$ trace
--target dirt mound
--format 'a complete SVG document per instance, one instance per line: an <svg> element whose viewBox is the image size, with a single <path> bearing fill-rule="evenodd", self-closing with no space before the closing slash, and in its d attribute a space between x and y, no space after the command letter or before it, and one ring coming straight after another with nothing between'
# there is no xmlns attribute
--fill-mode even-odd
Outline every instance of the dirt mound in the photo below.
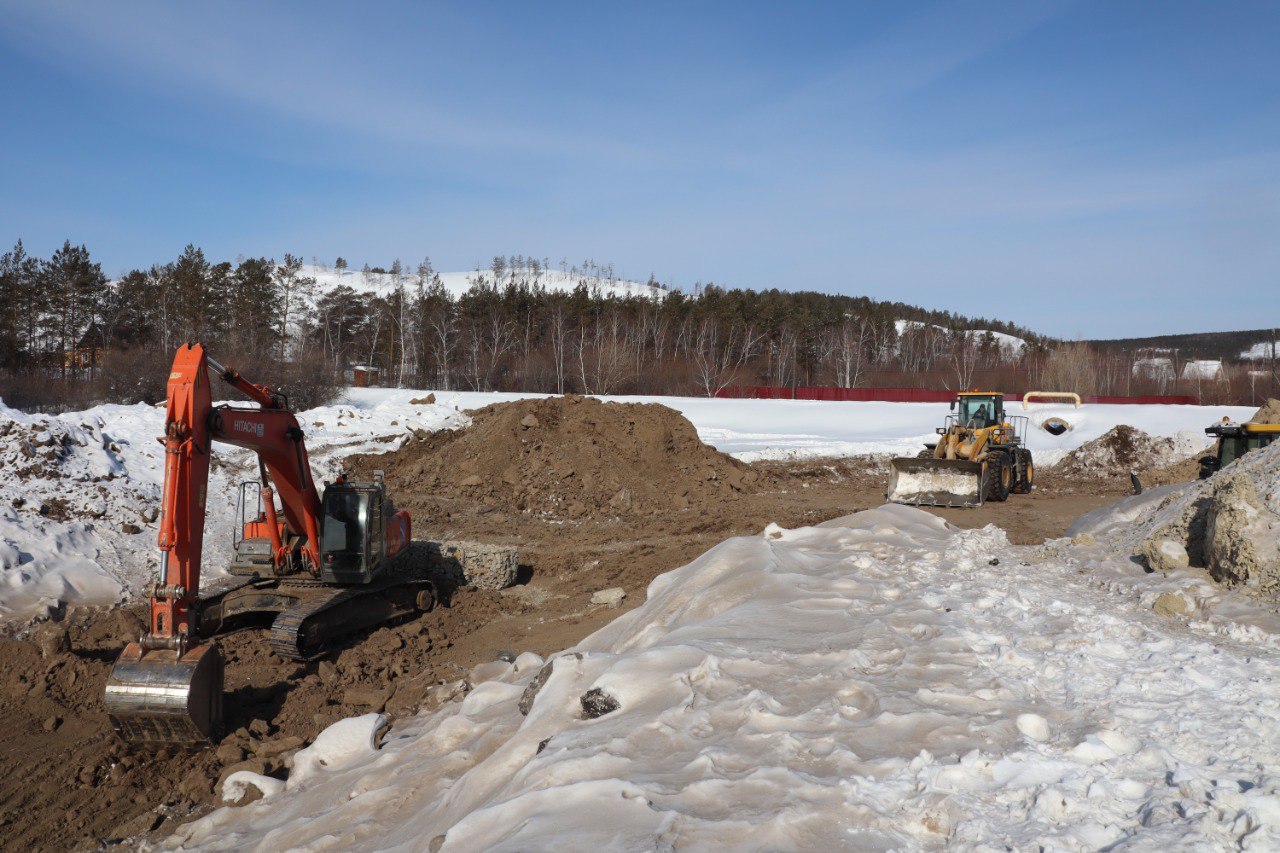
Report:
<svg viewBox="0 0 1280 853"><path fill-rule="evenodd" d="M473 425L460 431L441 431L391 454L365 460L385 470L394 494L447 493L479 501L485 505L553 519L644 515L718 501L749 488L759 477L748 466L701 443L693 426L680 413L659 404L606 403L589 397L566 396L495 404L472 412Z"/></svg>
<svg viewBox="0 0 1280 853"><path fill-rule="evenodd" d="M1062 474L1104 477L1126 475L1131 471L1140 471L1172 463L1179 454L1177 444L1172 438L1155 437L1128 425L1122 424L1116 426L1096 439L1087 442L1069 453L1054 468Z"/></svg>
<svg viewBox="0 0 1280 853"><path fill-rule="evenodd" d="M1271 398L1250 418L1250 422L1255 423L1275 424L1280 423L1280 399Z"/></svg>

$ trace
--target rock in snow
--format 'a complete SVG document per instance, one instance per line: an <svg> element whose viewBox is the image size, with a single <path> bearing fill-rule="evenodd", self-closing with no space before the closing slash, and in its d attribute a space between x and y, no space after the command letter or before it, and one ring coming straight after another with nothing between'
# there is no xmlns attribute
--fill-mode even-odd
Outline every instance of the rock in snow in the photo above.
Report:
<svg viewBox="0 0 1280 853"><path fill-rule="evenodd" d="M811 527L731 539L650 584L646 602L549 661L498 666L461 701L400 723L374 752L361 722L360 748L322 769L296 761L286 790L263 802L217 811L180 829L163 844L196 849L421 849L426 841L443 851L561 849L917 849L922 847L1088 849L1130 845L1146 850L1280 845L1280 627L1231 591L1217 588L1217 615L1171 620L1151 612L1152 590L1170 581L1086 537L1033 548L1012 547L996 527L962 532L920 509L887 506ZM581 698L594 690L614 698L617 708L593 719L582 713Z"/></svg>

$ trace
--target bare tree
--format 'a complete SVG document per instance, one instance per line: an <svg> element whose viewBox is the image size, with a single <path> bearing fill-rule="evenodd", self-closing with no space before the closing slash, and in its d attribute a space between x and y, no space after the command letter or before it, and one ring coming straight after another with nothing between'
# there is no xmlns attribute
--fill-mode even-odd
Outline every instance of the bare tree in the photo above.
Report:
<svg viewBox="0 0 1280 853"><path fill-rule="evenodd" d="M302 260L286 252L283 264L276 267L275 276L281 300L280 341L279 361L285 361L289 337L289 322L292 315L295 325L301 325L305 319L303 315L314 292L315 278L301 275Z"/></svg>

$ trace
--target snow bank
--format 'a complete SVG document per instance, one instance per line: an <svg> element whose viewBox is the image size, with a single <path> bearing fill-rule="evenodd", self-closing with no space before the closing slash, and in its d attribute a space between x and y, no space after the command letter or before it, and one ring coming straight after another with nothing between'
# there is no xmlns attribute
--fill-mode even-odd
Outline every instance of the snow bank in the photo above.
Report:
<svg viewBox="0 0 1280 853"><path fill-rule="evenodd" d="M1153 612L1150 601L1162 580L1096 546L1011 547L1000 529L961 531L913 507L887 506L816 526L731 539L652 583L645 603L543 665L534 655L486 667L490 677L460 702L393 727L381 749L295 784L263 804L220 810L181 829L165 843L190 849L435 849L452 850L611 849L914 849L924 847L1095 849L1131 842L1141 849L1280 845L1280 647L1274 634L1255 630L1226 635ZM1219 609L1248 609L1223 592Z"/></svg>
<svg viewBox="0 0 1280 853"><path fill-rule="evenodd" d="M1127 555L1138 557L1153 569L1169 572L1189 567L1207 569L1214 579L1232 585L1243 585L1274 600L1280 593L1280 442L1246 454L1207 479L1151 491L1086 515L1069 528L1069 535L1086 534Z"/></svg>

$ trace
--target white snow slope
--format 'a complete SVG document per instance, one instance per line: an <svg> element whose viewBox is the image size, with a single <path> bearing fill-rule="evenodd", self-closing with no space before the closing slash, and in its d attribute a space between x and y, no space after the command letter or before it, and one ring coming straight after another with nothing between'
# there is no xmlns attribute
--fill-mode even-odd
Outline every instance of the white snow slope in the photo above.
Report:
<svg viewBox="0 0 1280 853"><path fill-rule="evenodd" d="M550 291L571 291L581 283L602 296L643 296L655 299L664 298L667 291L644 283L615 278L603 278L595 275L579 274L554 269L540 271L536 276L529 270L521 270L517 277ZM398 283L392 274L370 273L367 277L359 270L341 271L321 265L304 264L300 274L314 278L320 292L327 292L342 284L357 291L385 296L395 291ZM442 272L438 274L444 287L456 298L471 288L474 283L482 279L491 285L495 280L491 270L460 272ZM399 286L417 287L417 273L407 272L401 275Z"/></svg>
<svg viewBox="0 0 1280 853"><path fill-rule="evenodd" d="M558 656L526 718L516 705L543 662L535 655L481 666L465 700L396 724L378 749L373 733L385 722L377 714L341 721L296 756L287 785L261 781L272 796L242 808L220 810L178 831L165 845L195 849L424 850L457 851L715 849L786 850L961 848L1082 850L1275 849L1280 843L1280 650L1276 635L1199 611L1191 622L1159 616L1150 603L1166 582L1094 546L1012 547L996 527L962 532L920 509L886 506L812 527L731 539L651 583L645 603ZM579 698L597 688L618 700L616 711L586 719Z"/></svg>
<svg viewBox="0 0 1280 853"><path fill-rule="evenodd" d="M157 572L156 523L163 472L163 451L156 439L163 431L163 409L146 406L105 406L55 417L26 415L0 404L0 620L18 619L47 612L58 604L107 604L138 590ZM865 403L653 397L606 397L621 402L658 402L683 412L706 442L745 461L799 457L914 454L948 413L946 404ZM437 392L437 405L413 404L426 390L351 389L344 403L300 413L318 478L335 475L345 454L397 448L418 429L454 428L470 423L463 410L532 395ZM1203 428L1224 415L1246 420L1253 412L1246 408L1178 406L1043 406L1029 411L1034 424L1056 414L1074 427L1057 438L1035 427L1027 440L1042 466L1120 423L1127 423L1156 435L1180 436L1189 451L1206 446ZM230 555L236 483L256 477L249 453L220 446L212 473L205 553L206 578L218 578ZM66 501L66 517L60 519L52 500Z"/></svg>

